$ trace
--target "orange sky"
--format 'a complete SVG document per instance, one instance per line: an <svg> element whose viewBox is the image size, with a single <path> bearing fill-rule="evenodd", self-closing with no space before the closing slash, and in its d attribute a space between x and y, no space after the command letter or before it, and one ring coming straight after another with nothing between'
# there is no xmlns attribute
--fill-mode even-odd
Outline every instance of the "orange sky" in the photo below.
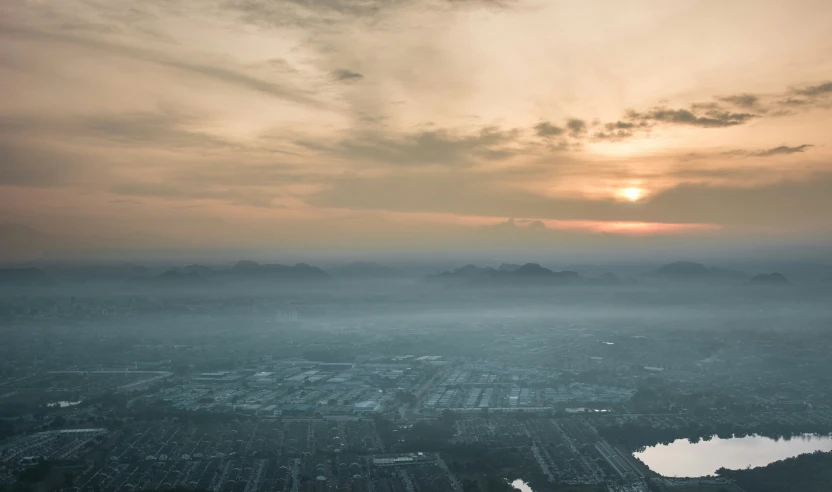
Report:
<svg viewBox="0 0 832 492"><path fill-rule="evenodd" d="M508 247L601 244L612 235L647 241L652 236L679 236L690 244L747 241L827 243L832 239L832 132L832 3L825 1L499 0L63 0L7 0L0 5L0 231L5 237L0 256L11 257L51 251L91 251L97 248L247 248L273 251L306 249L446 247L472 244Z"/></svg>

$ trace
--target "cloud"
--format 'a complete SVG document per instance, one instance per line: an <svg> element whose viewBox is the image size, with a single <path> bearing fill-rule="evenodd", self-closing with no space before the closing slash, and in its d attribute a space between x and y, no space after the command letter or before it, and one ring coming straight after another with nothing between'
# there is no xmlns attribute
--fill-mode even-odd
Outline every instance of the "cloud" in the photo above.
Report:
<svg viewBox="0 0 832 492"><path fill-rule="evenodd" d="M108 143L135 147L161 149L179 149L192 148L200 149L239 148L239 146L225 139L189 128L205 123L204 119L179 108L168 106L161 106L155 110L88 114L70 116L0 116L0 135L11 136L27 139L70 140L79 138L100 140Z"/></svg>
<svg viewBox="0 0 832 492"><path fill-rule="evenodd" d="M820 97L832 94L832 81L823 83L809 86L798 89L791 91L795 94L812 98Z"/></svg>
<svg viewBox="0 0 832 492"><path fill-rule="evenodd" d="M108 191L120 195L138 197L153 197L174 200L192 199L201 200L216 200L226 202L233 205L244 205L258 207L271 207L276 194L264 190L242 187L231 187L216 185L209 187L190 186L186 183L150 182L132 182L117 184L111 187Z"/></svg>
<svg viewBox="0 0 832 492"><path fill-rule="evenodd" d="M746 93L729 96L721 97L720 96L719 100L725 102L744 108L752 108L756 106L760 98L757 95Z"/></svg>
<svg viewBox="0 0 832 492"><path fill-rule="evenodd" d="M569 130L571 135L576 136L583 134L587 130L587 126L586 122L580 119L572 118L568 120L566 125Z"/></svg>
<svg viewBox="0 0 832 492"><path fill-rule="evenodd" d="M770 94L754 94L745 92L727 96L716 96L718 102L712 101L692 103L689 108L670 108L658 106L645 111L628 110L622 120L604 124L604 130L594 133L591 137L596 140L607 141L619 141L635 136L639 130L648 130L656 125L685 125L706 128L721 128L741 125L757 118L783 116L793 114L795 109L802 108L807 109L817 106L826 107L826 97L832 95L832 82L827 82ZM727 109L720 103L748 110L755 112L738 112Z"/></svg>
<svg viewBox="0 0 832 492"><path fill-rule="evenodd" d="M661 107L657 107L643 113L632 111L628 113L627 118L631 120L643 122L654 122L658 123L687 125L708 128L716 128L733 126L745 123L757 115L749 113L736 113L715 109L711 109L702 114L698 114L693 111L686 109L673 109Z"/></svg>
<svg viewBox="0 0 832 492"><path fill-rule="evenodd" d="M332 27L333 25L356 21L372 24L380 17L392 10L407 8L431 10L439 9L448 10L478 9L503 10L514 7L520 3L516 0L283 0L279 1L261 0L230 0L224 4L230 11L240 13L244 21L256 24L274 26L321 26Z"/></svg>
<svg viewBox="0 0 832 492"><path fill-rule="evenodd" d="M754 156L763 157L778 155L782 155L798 153L802 153L807 149L814 146L810 144L804 144L797 146L780 146L762 151L754 152L748 155Z"/></svg>
<svg viewBox="0 0 832 492"><path fill-rule="evenodd" d="M186 127L199 121L192 116L171 109L162 109L158 111L135 112L92 115L80 119L77 129L102 138L131 145L147 145L155 147L174 148L199 148L234 147L233 143L214 136L196 131L187 130Z"/></svg>
<svg viewBox="0 0 832 492"><path fill-rule="evenodd" d="M544 222L540 220L519 219L509 218L502 222L499 222L486 227L493 229L514 230L518 229L539 230L543 230L547 228Z"/></svg>
<svg viewBox="0 0 832 492"><path fill-rule="evenodd" d="M625 121L619 120L617 121L604 124L604 130L597 132L591 136L593 140L604 141L611 141L613 142L623 140L632 137L637 129L648 126L646 122L637 123L630 121Z"/></svg>
<svg viewBox="0 0 832 492"><path fill-rule="evenodd" d="M321 144L305 141L297 142L305 147L330 153L341 157L363 161L371 161L394 165L425 165L429 164L448 165L469 165L478 160L505 160L517 152L510 145L516 141L520 134L519 129L505 130L491 126L486 126L471 134L463 134L444 129L420 131L403 135L393 136L377 133L369 133L356 135L333 144Z"/></svg>
<svg viewBox="0 0 832 492"><path fill-rule="evenodd" d="M563 128L556 126L551 123L547 121L543 121L534 126L535 133L540 137L547 137L558 136L564 133L565 130Z"/></svg>
<svg viewBox="0 0 832 492"><path fill-rule="evenodd" d="M340 81L357 81L362 79L365 77L360 73L356 72L345 69L340 69L333 72L333 76Z"/></svg>
<svg viewBox="0 0 832 492"><path fill-rule="evenodd" d="M736 158L759 157L767 157L779 155L785 155L797 153L802 153L815 146L811 144L803 144L796 146L785 146L785 145L767 149L759 150L734 149L709 152L692 152L679 157L683 161L691 161L718 158ZM719 172L731 172L736 171L733 169L726 169ZM766 172L762 168L760 172ZM745 169L738 172L745 172Z"/></svg>
<svg viewBox="0 0 832 492"><path fill-rule="evenodd" d="M65 45L70 45L162 66L189 74L236 86L300 104L323 109L325 105L313 96L310 92L277 82L264 80L245 73L244 69L198 62L190 59L182 59L160 52L128 45L115 43L100 39L57 32L49 32L17 26L2 22L0 26L0 36L4 36Z"/></svg>

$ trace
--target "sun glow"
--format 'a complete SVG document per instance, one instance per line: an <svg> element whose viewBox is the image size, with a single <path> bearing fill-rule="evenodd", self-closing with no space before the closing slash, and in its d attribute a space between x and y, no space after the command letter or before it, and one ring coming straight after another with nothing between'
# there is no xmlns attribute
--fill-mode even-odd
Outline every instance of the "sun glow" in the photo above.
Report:
<svg viewBox="0 0 832 492"><path fill-rule="evenodd" d="M643 198L644 194L644 190L640 188L634 187L630 187L619 190L618 196L628 201L635 202Z"/></svg>

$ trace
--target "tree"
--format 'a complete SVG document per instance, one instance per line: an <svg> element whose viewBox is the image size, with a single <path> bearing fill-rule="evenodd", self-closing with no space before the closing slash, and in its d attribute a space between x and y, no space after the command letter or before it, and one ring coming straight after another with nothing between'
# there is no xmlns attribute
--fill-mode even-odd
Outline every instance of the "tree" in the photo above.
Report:
<svg viewBox="0 0 832 492"><path fill-rule="evenodd" d="M73 487L75 478L74 473L69 470L64 473L64 487L70 488Z"/></svg>

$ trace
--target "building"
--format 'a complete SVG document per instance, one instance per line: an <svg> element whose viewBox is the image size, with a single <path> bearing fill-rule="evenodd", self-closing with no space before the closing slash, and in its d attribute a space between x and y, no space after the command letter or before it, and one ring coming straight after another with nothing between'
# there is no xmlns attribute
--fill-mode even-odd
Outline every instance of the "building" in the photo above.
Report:
<svg viewBox="0 0 832 492"><path fill-rule="evenodd" d="M381 412L382 408L380 404L376 401L368 400L355 404L353 409L355 413L362 414L370 414L377 413Z"/></svg>

